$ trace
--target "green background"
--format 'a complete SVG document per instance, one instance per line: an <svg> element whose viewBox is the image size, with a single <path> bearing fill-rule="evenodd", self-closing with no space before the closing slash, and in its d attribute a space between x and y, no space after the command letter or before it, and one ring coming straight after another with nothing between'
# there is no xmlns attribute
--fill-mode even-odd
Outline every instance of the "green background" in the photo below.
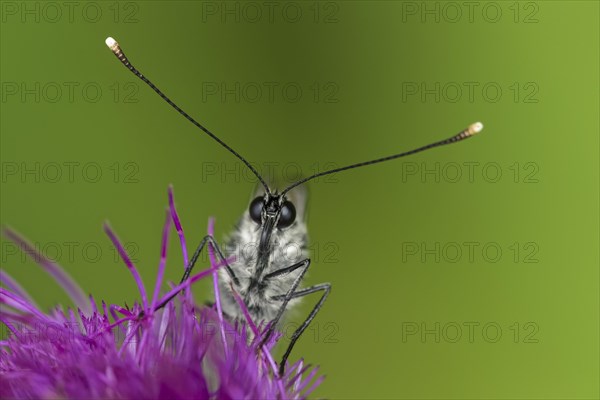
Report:
<svg viewBox="0 0 600 400"><path fill-rule="evenodd" d="M327 378L313 397L354 398L598 398L598 170L598 89L599 7L596 1L474 2L472 15L463 3L362 1L280 3L270 19L265 3L227 3L233 14L222 14L219 2L145 1L140 2L76 2L71 15L62 2L3 2L1 34L1 149L2 169L1 222L18 230L59 261L97 299L130 304L139 297L132 278L111 250L100 224L107 218L123 240L131 243L143 279L150 288L157 266L167 187L172 182L190 251L205 232L208 216L217 217L217 238L223 238L245 209L254 184L233 157L188 123L120 65L104 44L105 36L115 36L133 63L185 109L257 165L274 164L277 175L289 175L300 167L303 174L402 151L450 136L476 120L485 123L484 133L463 143L311 183L308 228L316 254L306 284L332 282L332 296L291 355L319 365ZM44 306L68 302L61 289L3 239L1 264ZM177 281L182 268L176 235L172 237L167 277ZM206 92L215 84L233 88L240 82L239 99ZM195 290L198 299L212 297L210 281L199 283ZM302 96L295 102L281 92L287 86L302 88ZM317 298L305 301L290 319L298 322ZM272 99L264 82L275 82ZM37 168L41 172L22 175L24 168ZM223 167L240 171L222 177ZM263 17L254 22L257 4ZM97 165L103 176L94 181ZM215 165L218 175L207 175ZM66 163L74 165L72 178ZM298 8L303 14L293 23ZM256 98L256 85L264 91Z"/></svg>

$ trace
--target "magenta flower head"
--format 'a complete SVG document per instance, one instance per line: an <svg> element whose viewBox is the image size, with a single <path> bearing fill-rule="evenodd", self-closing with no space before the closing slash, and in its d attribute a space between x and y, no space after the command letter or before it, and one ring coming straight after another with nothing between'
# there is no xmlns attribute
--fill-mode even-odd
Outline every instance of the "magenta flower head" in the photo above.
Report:
<svg viewBox="0 0 600 400"><path fill-rule="evenodd" d="M85 296L81 289L61 267L38 254L28 242L12 230L5 229L4 234L34 257L37 263L51 275L71 297L77 309L58 307L47 313L41 310L27 292L4 271L0 271L0 320L8 329L8 337L0 342L0 398L7 399L298 399L307 397L322 380L317 374L317 369L306 366L301 359L288 367L284 376L279 376L277 367L270 352L282 334L276 333L261 347L261 339L268 327L254 324L242 300L238 298L238 303L246 319L245 323L231 323L223 315L219 302L214 307L200 306L195 303L190 290L183 290L202 278L213 277L218 300L218 269L225 263L217 263L211 254L209 268L192 276L184 282L161 294L163 275L166 266L167 246L172 223L179 235L184 261L187 266L187 254L185 238L174 204L171 187L169 193L169 207L164 225L156 283L151 293L147 292L137 270L112 229L106 224L105 229L139 287L140 300L131 307L102 303L99 308L92 296ZM174 295L173 299L163 307L157 307ZM211 221L208 233L214 228Z"/></svg>

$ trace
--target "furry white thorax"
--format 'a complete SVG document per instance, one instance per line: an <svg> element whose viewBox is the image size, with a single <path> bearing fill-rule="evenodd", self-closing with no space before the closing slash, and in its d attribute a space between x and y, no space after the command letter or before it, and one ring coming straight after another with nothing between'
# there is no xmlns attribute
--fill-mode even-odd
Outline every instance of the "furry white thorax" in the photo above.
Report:
<svg viewBox="0 0 600 400"><path fill-rule="evenodd" d="M250 218L247 210L235 229L230 235L223 251L226 257L234 255L236 260L230 265L240 283L236 290L245 303L255 323L268 322L274 318L282 305L282 299L272 299L273 296L285 295L301 272L301 267L289 273L278 276L266 281L264 287L254 289L250 293L249 288L250 280L256 273L258 247L260 242L261 227ZM292 225L285 229L273 228L268 264L263 276L278 270L295 264L307 258L307 228L304 219L304 208L302 205L298 217ZM223 312L233 319L243 320L244 316L232 293L231 287L234 283L224 267L219 272L219 282ZM286 310L290 309L300 299L293 299L288 303Z"/></svg>

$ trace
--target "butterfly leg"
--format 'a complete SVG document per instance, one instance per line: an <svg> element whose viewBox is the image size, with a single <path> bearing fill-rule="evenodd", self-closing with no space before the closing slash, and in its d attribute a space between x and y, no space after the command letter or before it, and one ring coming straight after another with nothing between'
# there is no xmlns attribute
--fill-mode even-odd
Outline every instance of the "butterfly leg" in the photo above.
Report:
<svg viewBox="0 0 600 400"><path fill-rule="evenodd" d="M267 281L275 277L289 273L290 273L298 269L302 269L300 273L293 282L289 290L285 295L281 295L281 299L283 302L274 318L269 322L269 327L260 343L259 348L263 346L269 339L273 333L287 306L292 297L293 292L296 290L304 276L310 265L310 259L306 259L287 267L283 268L268 274L264 277L264 281Z"/></svg>
<svg viewBox="0 0 600 400"><path fill-rule="evenodd" d="M331 290L331 283L321 283L292 293L291 298L299 298L319 291L323 292L320 299L315 305L305 320L301 325L293 334L287 349L283 356L279 366L279 375L283 376L285 369L286 362L296 342L315 317L322 307Z"/></svg>
<svg viewBox="0 0 600 400"><path fill-rule="evenodd" d="M294 281L291 287L286 294L272 297L273 300L279 301L283 301L276 316L271 322L268 330L262 340L260 346L264 345L268 341L291 299L305 296L323 290L323 294L306 319L298 329L294 333L280 364L279 371L281 377L285 369L285 364L296 342L312 321L320 310L331 290L331 285L327 283L320 284L299 290L297 290L299 285L310 265L310 259L307 259L293 265L273 272L265 276L266 280L281 275L289 273L297 269L302 268L301 272Z"/></svg>
<svg viewBox="0 0 600 400"><path fill-rule="evenodd" d="M225 267L228 274L236 286L240 283L235 274L227 262L220 248L214 238L210 235L206 235L202 240L198 246L187 266L183 275L180 281L182 283L189 278L190 275L202 251L208 242L213 248L214 248L221 261L225 263ZM172 296L165 300L155 308L155 311L163 307L177 295L175 292Z"/></svg>

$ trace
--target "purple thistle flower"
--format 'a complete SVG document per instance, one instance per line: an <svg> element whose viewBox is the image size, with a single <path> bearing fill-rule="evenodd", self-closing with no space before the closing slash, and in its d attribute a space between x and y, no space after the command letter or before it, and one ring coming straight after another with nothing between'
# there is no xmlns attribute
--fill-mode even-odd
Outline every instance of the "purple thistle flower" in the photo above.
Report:
<svg viewBox="0 0 600 400"><path fill-rule="evenodd" d="M38 398L95 399L298 399L307 397L321 382L323 377L316 378L317 368L306 367L301 359L289 367L284 377L277 376L277 367L270 352L282 334L277 333L259 350L259 342L267 327L255 325L240 297L236 296L247 323L233 324L224 318L219 302L214 308L197 306L189 289L178 295L162 309L155 311L157 305L202 278L212 275L217 292L218 268L225 264L217 263L209 247L210 268L195 274L185 282L160 295L166 261L168 240L172 221L179 236L184 261L187 266L187 252L183 230L174 206L173 189L169 187L169 207L162 235L160 260L154 290L147 293L137 270L116 235L107 224L104 228L137 283L141 299L130 308L102 302L99 310L93 297L86 298L83 291L60 266L35 253L32 246L13 230L4 229L6 236L34 256L36 262L56 279L73 300L78 310L57 308L48 313L43 312L23 288L4 271L0 271L0 280L5 287L0 288L0 320L9 330L8 338L0 342L0 397L4 399ZM209 223L209 234L215 228L212 219Z"/></svg>

